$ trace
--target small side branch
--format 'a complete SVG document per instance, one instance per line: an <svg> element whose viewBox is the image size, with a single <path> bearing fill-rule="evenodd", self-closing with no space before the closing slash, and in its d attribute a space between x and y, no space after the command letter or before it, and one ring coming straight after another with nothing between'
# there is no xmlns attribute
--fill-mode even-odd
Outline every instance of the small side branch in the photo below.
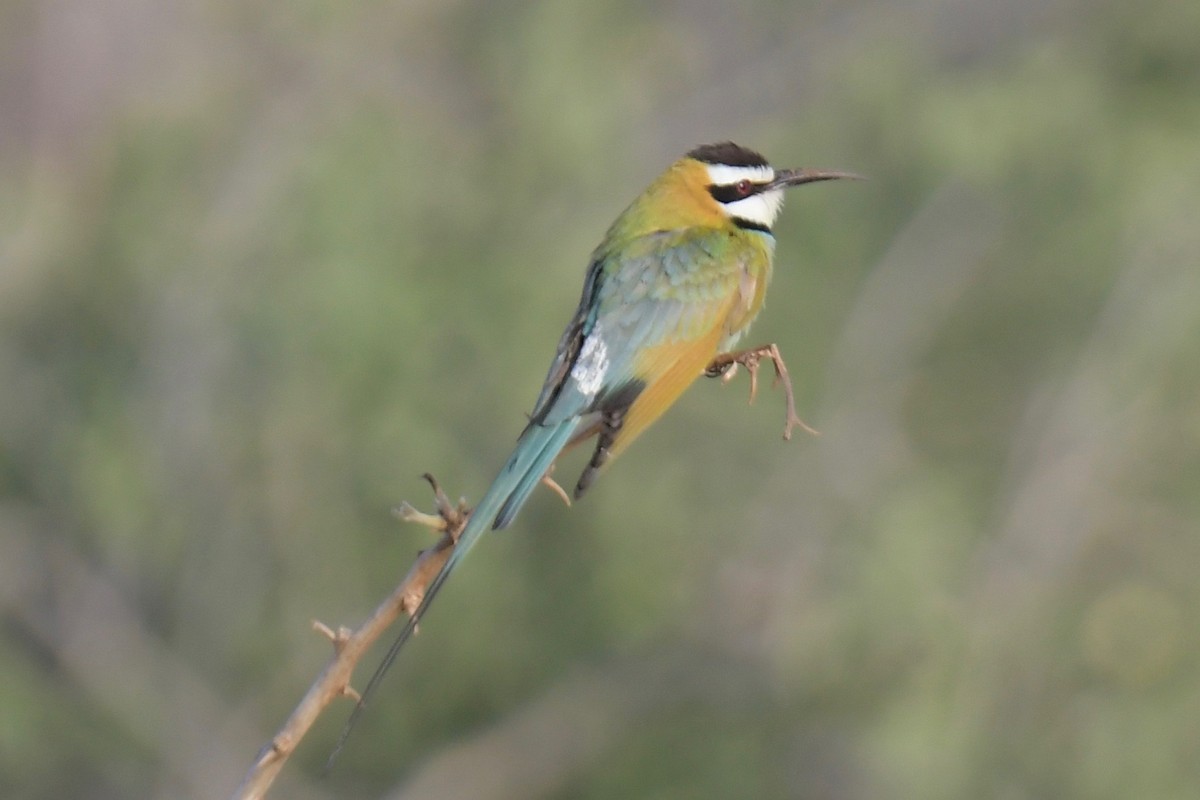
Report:
<svg viewBox="0 0 1200 800"><path fill-rule="evenodd" d="M437 509L435 515L421 512L404 502L394 511L401 520L433 529L441 534L434 546L421 552L404 579L356 631L343 627L336 631L315 620L312 627L331 641L335 653L282 727L260 751L237 790L230 796L235 800L256 800L263 797L298 744L322 711L336 698L346 696L358 701L358 693L349 685L353 670L365 652L401 614L412 614L418 608L427 588L449 557L471 512L462 499L453 505L433 477L427 473L424 478L429 482L434 492Z"/></svg>

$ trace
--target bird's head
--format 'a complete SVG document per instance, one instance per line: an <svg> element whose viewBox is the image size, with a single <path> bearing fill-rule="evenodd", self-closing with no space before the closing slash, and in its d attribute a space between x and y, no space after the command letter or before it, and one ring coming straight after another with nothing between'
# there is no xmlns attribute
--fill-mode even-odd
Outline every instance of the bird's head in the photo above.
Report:
<svg viewBox="0 0 1200 800"><path fill-rule="evenodd" d="M679 230L697 227L721 227L731 223L742 229L769 233L781 208L784 188L812 182L859 177L847 172L813 169L775 169L758 153L730 142L722 142L695 148L670 166L620 215L610 230L603 247L660 231Z"/></svg>
<svg viewBox="0 0 1200 800"><path fill-rule="evenodd" d="M850 173L816 169L777 169L770 166L764 157L754 151L728 141L696 147L678 163L680 180L702 184L706 196L701 201L741 228L770 232L782 206L784 188L813 182L859 177Z"/></svg>

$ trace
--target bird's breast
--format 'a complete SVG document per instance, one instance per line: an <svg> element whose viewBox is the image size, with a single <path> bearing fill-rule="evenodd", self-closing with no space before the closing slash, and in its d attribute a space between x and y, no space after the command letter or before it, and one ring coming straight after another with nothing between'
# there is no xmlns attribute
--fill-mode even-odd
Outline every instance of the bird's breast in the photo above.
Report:
<svg viewBox="0 0 1200 800"><path fill-rule="evenodd" d="M730 309L726 327L727 335L735 341L748 329L761 309L764 301L766 287L770 277L770 259L768 254L751 250L743 254L738 267L736 290L737 295Z"/></svg>

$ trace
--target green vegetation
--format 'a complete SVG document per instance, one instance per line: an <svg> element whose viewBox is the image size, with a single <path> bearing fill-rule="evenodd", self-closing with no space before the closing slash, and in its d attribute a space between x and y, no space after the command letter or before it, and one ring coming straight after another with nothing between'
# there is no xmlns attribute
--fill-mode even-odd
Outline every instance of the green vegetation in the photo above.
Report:
<svg viewBox="0 0 1200 800"><path fill-rule="evenodd" d="M5 798L224 797L324 664L328 648L308 623L356 624L398 580L429 536L388 516L401 499L429 506L422 471L476 499L514 441L578 294L588 252L623 205L672 159L696 144L729 137L781 164L852 169L871 181L796 189L780 222L776 280L752 342L778 341L796 381L802 413L823 435L781 443L782 395L703 380L571 510L539 492L509 533L484 540L442 596L326 781L316 777L350 705L333 708L307 738L272 797L541 798L1187 798L1200 791L1200 3L1020 3L464 3L15 3L0 10L0 789Z"/></svg>

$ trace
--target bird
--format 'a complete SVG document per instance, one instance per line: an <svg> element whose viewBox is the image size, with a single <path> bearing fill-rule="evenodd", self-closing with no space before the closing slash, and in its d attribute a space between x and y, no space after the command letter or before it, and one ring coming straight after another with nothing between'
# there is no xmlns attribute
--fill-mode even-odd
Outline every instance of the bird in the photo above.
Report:
<svg viewBox="0 0 1200 800"><path fill-rule="evenodd" d="M450 575L487 530L508 528L539 483L553 483L548 474L562 452L595 436L594 450L575 486L572 496L581 498L601 472L702 375L731 377L730 370L743 363L751 374L751 399L758 358L771 357L787 391L789 415L784 438L798 422L785 369L774 345L732 352L762 307L772 274L775 242L773 226L781 210L785 189L813 182L859 177L849 172L818 169L775 169L756 151L725 141L696 147L670 165L617 217L589 259L579 303L562 335L538 397L509 458L468 517L451 552L363 692L333 753L337 755L358 714Z"/></svg>

